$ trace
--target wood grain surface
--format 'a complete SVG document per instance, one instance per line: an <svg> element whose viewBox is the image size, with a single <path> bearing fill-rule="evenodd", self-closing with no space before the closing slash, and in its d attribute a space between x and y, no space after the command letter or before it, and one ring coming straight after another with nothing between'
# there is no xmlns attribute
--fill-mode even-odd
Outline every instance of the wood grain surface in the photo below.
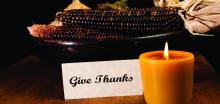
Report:
<svg viewBox="0 0 220 104"><path fill-rule="evenodd" d="M0 104L146 104L143 96L136 96L116 97L94 98L87 99L71 100L64 100L63 93L62 80L62 76L60 66L53 65L45 62L36 56L29 56L10 67L1 71L0 74ZM201 54L195 52L196 60L195 64L194 81L194 90L192 100L192 104L220 104L220 78L218 74L214 69L205 59Z"/></svg>

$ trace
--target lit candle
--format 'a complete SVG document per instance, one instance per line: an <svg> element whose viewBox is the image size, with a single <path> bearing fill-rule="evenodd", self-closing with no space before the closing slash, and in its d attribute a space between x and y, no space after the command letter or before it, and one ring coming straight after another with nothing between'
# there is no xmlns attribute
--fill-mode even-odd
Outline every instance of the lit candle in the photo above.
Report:
<svg viewBox="0 0 220 104"><path fill-rule="evenodd" d="M139 59L141 68L143 85L144 92L144 96L147 103L148 104L190 104L190 100L192 95L193 79L193 74L194 58L193 54L188 52L182 51L176 51L174 50L168 51L168 45L167 42L164 51L153 51L144 53L140 55Z"/></svg>

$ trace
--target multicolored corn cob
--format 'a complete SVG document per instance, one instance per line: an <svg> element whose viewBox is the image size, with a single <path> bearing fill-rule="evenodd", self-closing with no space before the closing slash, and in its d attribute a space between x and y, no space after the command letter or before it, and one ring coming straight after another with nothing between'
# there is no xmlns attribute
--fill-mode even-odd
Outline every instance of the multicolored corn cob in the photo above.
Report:
<svg viewBox="0 0 220 104"><path fill-rule="evenodd" d="M78 9L65 11L57 14L56 16L56 20L62 22L63 26L79 27L96 29L103 30L110 30L125 33L141 33L139 34L145 33L164 32L168 32L175 31L183 29L183 22L181 18L179 17L177 8L169 7L163 8L159 8L153 7L155 8L137 8L120 10L93 10L89 9L81 10Z"/></svg>
<svg viewBox="0 0 220 104"><path fill-rule="evenodd" d="M34 25L28 28L32 36L40 38L61 39L72 39L77 40L75 39L84 40L82 39L91 40L116 40L128 38L135 37L150 35L161 33L177 31L181 30L184 28L182 19L179 17L177 8L168 7L164 8L153 8L141 8L125 9L120 11L116 10L94 10L90 9L80 10L78 9L65 11L61 12L56 15L55 21L62 24L58 26L52 25Z"/></svg>
<svg viewBox="0 0 220 104"><path fill-rule="evenodd" d="M31 35L38 38L49 39L66 39L83 40L83 39L90 40L118 40L127 38L132 37L129 35L116 32L104 31L92 29L87 28L75 27L56 26L50 25L34 25L30 27L28 27L28 29Z"/></svg>

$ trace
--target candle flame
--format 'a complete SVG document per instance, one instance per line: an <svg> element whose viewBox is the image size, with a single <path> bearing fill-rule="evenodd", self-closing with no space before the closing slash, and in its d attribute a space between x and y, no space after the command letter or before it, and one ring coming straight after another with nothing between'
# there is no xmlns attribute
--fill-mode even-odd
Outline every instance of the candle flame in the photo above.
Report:
<svg viewBox="0 0 220 104"><path fill-rule="evenodd" d="M169 60L169 55L168 46L168 42L166 42L165 45L164 51L163 55L165 60Z"/></svg>

